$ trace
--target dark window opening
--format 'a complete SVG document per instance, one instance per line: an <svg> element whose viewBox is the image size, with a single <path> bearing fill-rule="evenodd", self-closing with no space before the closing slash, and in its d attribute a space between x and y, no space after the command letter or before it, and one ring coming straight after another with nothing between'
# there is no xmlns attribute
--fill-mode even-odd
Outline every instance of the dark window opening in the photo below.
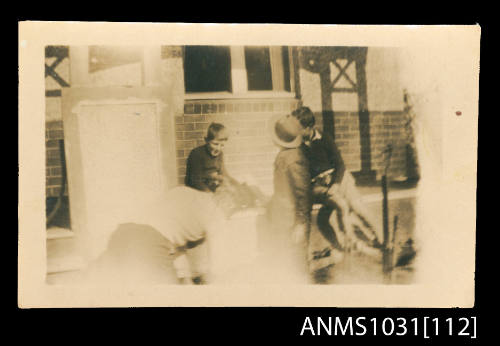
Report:
<svg viewBox="0 0 500 346"><path fill-rule="evenodd" d="M184 52L184 70L185 90L187 93L194 92L210 92L231 91L231 74L230 51L229 47L215 46L186 46Z"/></svg>
<svg viewBox="0 0 500 346"><path fill-rule="evenodd" d="M248 90L272 90L273 88L269 47L245 47L245 63L247 72Z"/></svg>
<svg viewBox="0 0 500 346"><path fill-rule="evenodd" d="M288 47L284 46L282 48L282 61L283 65L284 83L284 90L290 92L291 90L290 75L290 67L289 52Z"/></svg>

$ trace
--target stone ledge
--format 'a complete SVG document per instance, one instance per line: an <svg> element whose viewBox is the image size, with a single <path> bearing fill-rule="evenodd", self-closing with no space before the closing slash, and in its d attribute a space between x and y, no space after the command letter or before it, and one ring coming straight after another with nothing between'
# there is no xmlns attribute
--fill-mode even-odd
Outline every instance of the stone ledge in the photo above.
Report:
<svg viewBox="0 0 500 346"><path fill-rule="evenodd" d="M81 270L85 265L83 258L75 255L70 256L59 257L47 260L47 274L57 273L64 272Z"/></svg>
<svg viewBox="0 0 500 346"><path fill-rule="evenodd" d="M47 240L54 239L73 238L74 236L74 232L69 229L62 228L58 227L52 227L48 229L47 230Z"/></svg>

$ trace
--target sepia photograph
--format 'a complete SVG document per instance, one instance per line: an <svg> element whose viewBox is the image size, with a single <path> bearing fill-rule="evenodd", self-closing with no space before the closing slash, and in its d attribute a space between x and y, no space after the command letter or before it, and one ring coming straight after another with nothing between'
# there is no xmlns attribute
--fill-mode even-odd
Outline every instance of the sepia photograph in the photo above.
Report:
<svg viewBox="0 0 500 346"><path fill-rule="evenodd" d="M310 29L293 25L160 24L20 22L20 208L19 293L29 307L78 306L426 306L471 305L474 299L475 196L480 28L474 26L413 28L407 27L318 26ZM455 54L463 45L469 48L458 59Z"/></svg>

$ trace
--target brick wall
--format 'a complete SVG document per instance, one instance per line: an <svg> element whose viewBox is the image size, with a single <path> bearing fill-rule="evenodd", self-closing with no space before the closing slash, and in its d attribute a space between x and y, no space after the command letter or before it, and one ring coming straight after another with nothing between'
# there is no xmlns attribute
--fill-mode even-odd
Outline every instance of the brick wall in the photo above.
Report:
<svg viewBox="0 0 500 346"><path fill-rule="evenodd" d="M351 171L359 171L361 168L361 163L360 159L361 153L359 126L359 117L357 112L334 112L335 141L341 153L347 169Z"/></svg>
<svg viewBox="0 0 500 346"><path fill-rule="evenodd" d="M176 117L176 140L178 179L178 184L183 184L186 171L186 160L191 150L197 146L203 145L207 127L212 122L221 122L228 128L230 137L225 150L225 160L227 169L231 175L238 179L248 179L268 193L272 193L273 163L278 149L272 142L267 132L266 124L268 119L275 113L286 113L296 108L297 100L290 98L286 99L232 100L209 100L185 101L184 114Z"/></svg>
<svg viewBox="0 0 500 346"><path fill-rule="evenodd" d="M175 115L176 137L176 161L179 185L184 183L187 156L194 147L204 144L204 137L209 123L214 121L224 123L229 129L230 137L225 154L228 171L237 178L245 179L249 176L256 184L271 192L273 164L277 149L271 141L266 130L266 122L274 113L284 113L296 108L298 100L290 98L203 100L188 100L184 101L182 55L181 47L168 46L161 49L161 83L176 91L171 106ZM399 86L396 81L386 82L392 89L388 91L386 84L381 88L381 80L397 73L390 68L394 59L387 62L387 50L370 51L368 53L367 75L370 118L371 151L372 167L380 175L382 168L382 150L389 142L395 146L390 171L391 176L405 175L405 165L404 116L396 100L389 102L384 98L382 104L373 104L374 100L378 100L386 94L397 95ZM359 121L356 101L353 107L348 107L349 100L341 100L333 99L336 142L344 158L348 169L357 172L361 167L360 154ZM58 140L63 138L62 121L60 111L60 97L47 97L46 148L46 186L47 196L59 196L62 176ZM318 125L322 128L321 101L318 75L301 69L299 74L302 100L304 105L310 107L315 111ZM67 57L58 66L56 72L69 81L69 62ZM47 89L62 88L50 78L46 77ZM46 63L50 64L52 60L46 58Z"/></svg>
<svg viewBox="0 0 500 346"><path fill-rule="evenodd" d="M383 172L384 165L382 152L388 144L392 144L393 150L390 166L388 173L389 177L397 177L406 175L406 134L404 130L404 113L401 111L374 111L370 113L370 137L371 145L370 149L372 169L377 171L377 179L380 179ZM335 140L345 162L347 169L354 172L361 170L361 152L359 126L359 116L357 112L334 112L335 136ZM322 112L315 112L316 122L319 128L323 129L322 122Z"/></svg>
<svg viewBox="0 0 500 346"><path fill-rule="evenodd" d="M62 183L62 166L59 141L64 138L63 133L63 126L62 121L51 121L46 123L46 131L45 129L46 138L45 142L46 146L46 197L54 197L59 196ZM67 187L65 190L65 195L67 195Z"/></svg>
<svg viewBox="0 0 500 346"><path fill-rule="evenodd" d="M186 171L186 160L191 150L195 147L204 144L204 138L209 122L220 122L226 125L230 133L230 137L225 152L225 158L227 169L235 178L244 179L250 176L253 181L268 192L272 192L272 180L273 164L277 149L268 136L266 128L266 121L275 113L281 113L288 112L297 106L298 101L294 99L278 100L252 100L244 101L240 100L186 101L183 115L176 117L176 145L178 177L178 183L183 185ZM393 144L394 149L389 174L394 177L404 175L406 171L406 156L404 124L404 112L393 111L383 112L370 112L370 124L372 168L376 171L379 179L383 169L383 159L382 152L387 144ZM334 116L335 128L335 139L348 169L352 171L358 171L361 167L360 155L361 151L359 133L359 118L357 112L335 112ZM322 117L321 112L315 113L318 127L322 128Z"/></svg>
<svg viewBox="0 0 500 346"><path fill-rule="evenodd" d="M382 175L384 167L383 157L381 154L387 145L391 144L393 148L388 175L390 177L406 176L406 133L404 128L405 120L404 111L370 112L370 125L371 147L372 169L377 170L377 179Z"/></svg>
<svg viewBox="0 0 500 346"><path fill-rule="evenodd" d="M403 97L403 89L399 80L399 50L392 48L375 48L369 47L367 53L366 68L366 88L367 106L369 114L371 169L376 171L377 179L380 179L383 169L383 159L382 152L388 143L393 145L393 153L388 175L392 177L404 176L406 172L406 134L404 126L405 121ZM361 154L359 119L359 106L357 93L350 93L334 92L331 96L321 95L320 71L312 69L308 65L311 58L321 58L327 61L332 59L328 52L328 48L319 55L308 56L307 48L299 48L299 65L297 73L300 86L300 97L304 106L310 107L315 113L318 125L322 129L322 115L323 101L331 106L333 111L335 139L348 169L354 172L361 170ZM331 71L330 78L335 78L338 71L331 63L329 67ZM346 72L352 80L356 81L355 69Z"/></svg>

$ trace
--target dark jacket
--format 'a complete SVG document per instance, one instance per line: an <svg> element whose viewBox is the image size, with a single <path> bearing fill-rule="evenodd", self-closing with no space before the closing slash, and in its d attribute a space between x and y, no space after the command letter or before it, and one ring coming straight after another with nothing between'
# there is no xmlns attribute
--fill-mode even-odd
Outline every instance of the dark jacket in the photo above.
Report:
<svg viewBox="0 0 500 346"><path fill-rule="evenodd" d="M291 222L290 227L294 224L310 224L310 218L312 205L311 198L311 180L308 162L301 147L293 149L284 149L280 151L276 157L274 165L274 193L273 200L275 217L280 217Z"/></svg>
<svg viewBox="0 0 500 346"><path fill-rule="evenodd" d="M325 133L324 134L320 133L321 137L320 139L313 139L309 145L302 145L305 154L310 166L310 174L312 178L316 177L319 174L332 168L335 169L333 176L333 183L339 183L342 181L345 171L345 165L340 152L338 149L332 136Z"/></svg>
<svg viewBox="0 0 500 346"><path fill-rule="evenodd" d="M192 150L188 156L185 181L185 185L192 188L203 191L210 191L208 182L210 178L208 173L216 171L218 175L229 177L225 169L224 164L223 153L215 157L210 155L207 145L202 145Z"/></svg>

